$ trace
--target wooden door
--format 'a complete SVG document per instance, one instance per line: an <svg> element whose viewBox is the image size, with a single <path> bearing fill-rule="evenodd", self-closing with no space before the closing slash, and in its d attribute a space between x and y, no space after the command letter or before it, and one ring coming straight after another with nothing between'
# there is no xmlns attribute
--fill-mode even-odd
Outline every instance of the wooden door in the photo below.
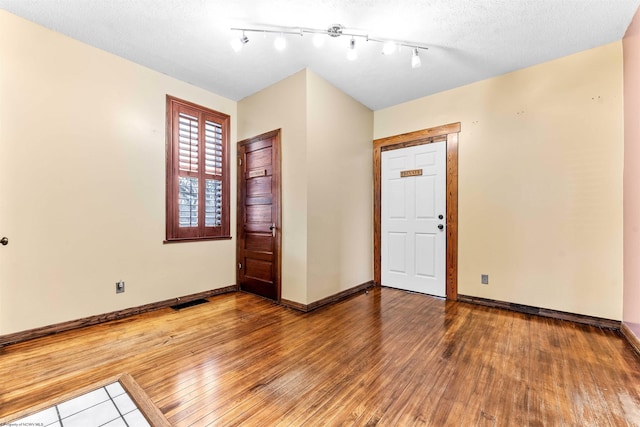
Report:
<svg viewBox="0 0 640 427"><path fill-rule="evenodd" d="M237 282L241 290L253 293L280 302L281 209L280 205L281 193L280 170L280 129L238 142L238 198L237 221Z"/></svg>
<svg viewBox="0 0 640 427"><path fill-rule="evenodd" d="M432 143L382 152L382 206L381 221L382 231L382 285L444 297L446 290L446 141Z"/></svg>

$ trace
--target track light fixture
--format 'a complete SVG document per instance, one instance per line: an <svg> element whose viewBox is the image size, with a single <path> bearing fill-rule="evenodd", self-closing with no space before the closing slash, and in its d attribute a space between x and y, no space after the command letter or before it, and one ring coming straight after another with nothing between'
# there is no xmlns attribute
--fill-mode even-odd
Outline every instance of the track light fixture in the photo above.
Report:
<svg viewBox="0 0 640 427"><path fill-rule="evenodd" d="M244 32L254 32L266 34L279 34L274 42L274 47L280 51L285 49L287 43L284 35L291 35L302 36L305 34L313 34L313 43L316 47L320 47L324 44L328 37L335 38L343 36L349 36L351 38L347 52L347 59L352 61L357 59L358 53L356 49L356 38L364 39L368 42L374 42L382 44L382 54L387 55L391 55L402 47L406 47L410 49L412 53L411 60L411 65L413 69L421 67L421 59L418 54L419 50L428 50L427 46L410 42L388 39L375 38L361 32L353 31L349 30L340 24L334 24L325 29L280 27L272 26L259 26L262 28L231 28L232 31L242 31L242 37L233 39L230 46L238 53L249 40Z"/></svg>
<svg viewBox="0 0 640 427"><path fill-rule="evenodd" d="M248 38L243 31L242 33L242 37L232 39L230 43L232 48L235 52L239 52L245 44L249 42Z"/></svg>
<svg viewBox="0 0 640 427"><path fill-rule="evenodd" d="M412 51L412 54L411 65L413 69L419 68L421 65L421 60L418 53L418 49L414 48Z"/></svg>
<svg viewBox="0 0 640 427"><path fill-rule="evenodd" d="M353 61L357 59L357 51L355 48L355 39L352 37L350 41L349 50L348 48L347 55L347 59L351 61Z"/></svg>
<svg viewBox="0 0 640 427"><path fill-rule="evenodd" d="M275 49L279 51L283 51L286 47L287 44L286 39L285 39L283 34L281 32L280 36L279 36L275 39L274 44Z"/></svg>

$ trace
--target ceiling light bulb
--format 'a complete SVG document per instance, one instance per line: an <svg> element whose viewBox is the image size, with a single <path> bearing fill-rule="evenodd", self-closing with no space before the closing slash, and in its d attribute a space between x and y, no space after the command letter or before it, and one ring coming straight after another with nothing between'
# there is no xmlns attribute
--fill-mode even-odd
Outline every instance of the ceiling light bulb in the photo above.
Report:
<svg viewBox="0 0 640 427"><path fill-rule="evenodd" d="M388 55L393 54L396 50L396 43L391 41L387 41L389 42L385 42L383 46L382 52L384 55Z"/></svg>
<svg viewBox="0 0 640 427"><path fill-rule="evenodd" d="M418 55L418 49L414 47L411 61L411 65L413 69L419 68L421 65L421 60L419 56Z"/></svg>
<svg viewBox="0 0 640 427"><path fill-rule="evenodd" d="M347 53L347 59L351 61L357 59L357 51L355 48L355 40L353 37L350 41L350 44L349 49Z"/></svg>
<svg viewBox="0 0 640 427"><path fill-rule="evenodd" d="M230 41L230 44L232 48L235 52L239 52L242 48L243 45L240 39L239 38L235 38Z"/></svg>
<svg viewBox="0 0 640 427"><path fill-rule="evenodd" d="M314 35L313 40L313 44L317 47L319 48L323 46L325 41L325 37L324 34L322 34L318 33Z"/></svg>
<svg viewBox="0 0 640 427"><path fill-rule="evenodd" d="M276 38L274 42L274 46L276 50L281 51L285 49L286 47L286 40L282 34Z"/></svg>

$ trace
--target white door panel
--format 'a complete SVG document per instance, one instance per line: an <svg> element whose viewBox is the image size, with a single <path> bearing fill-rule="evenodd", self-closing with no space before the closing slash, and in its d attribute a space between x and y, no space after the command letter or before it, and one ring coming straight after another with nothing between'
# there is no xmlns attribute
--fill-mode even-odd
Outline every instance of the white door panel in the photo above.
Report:
<svg viewBox="0 0 640 427"><path fill-rule="evenodd" d="M403 181L400 178L389 181L389 217L395 220L406 220L406 189Z"/></svg>
<svg viewBox="0 0 640 427"><path fill-rule="evenodd" d="M390 232L388 235L388 251L389 271L398 274L407 274L407 265L406 260L407 233Z"/></svg>
<svg viewBox="0 0 640 427"><path fill-rule="evenodd" d="M432 220L436 219L436 192L437 176L432 175L430 176L421 176L415 177L415 192L414 196L416 203L416 219L427 219Z"/></svg>
<svg viewBox="0 0 640 427"><path fill-rule="evenodd" d="M381 208L382 278L382 285L445 297L446 290L446 141L382 152L382 204ZM401 177L401 171L421 169L421 175L405 177Z"/></svg>
<svg viewBox="0 0 640 427"><path fill-rule="evenodd" d="M416 233L415 236L415 256L416 260L415 269L416 276L420 276L430 278L435 278L436 276L435 262L437 246L437 242L438 234Z"/></svg>
<svg viewBox="0 0 640 427"><path fill-rule="evenodd" d="M426 153L416 154L415 159L415 166L424 168L429 167L435 167L436 165L436 157L435 153L431 152L430 153Z"/></svg>

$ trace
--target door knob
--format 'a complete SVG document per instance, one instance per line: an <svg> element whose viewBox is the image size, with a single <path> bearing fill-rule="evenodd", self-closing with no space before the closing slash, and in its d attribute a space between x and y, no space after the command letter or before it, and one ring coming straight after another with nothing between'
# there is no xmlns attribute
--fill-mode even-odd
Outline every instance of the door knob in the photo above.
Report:
<svg viewBox="0 0 640 427"><path fill-rule="evenodd" d="M8 243L9 242L7 237L2 237L0 240L0 244L3 244L1 245L6 246Z"/></svg>
<svg viewBox="0 0 640 427"><path fill-rule="evenodd" d="M439 230L443 230L444 226L443 224L438 224L438 226L437 226Z"/></svg>
<svg viewBox="0 0 640 427"><path fill-rule="evenodd" d="M275 237L275 223L272 223L272 224L269 228L272 233L272 236Z"/></svg>

